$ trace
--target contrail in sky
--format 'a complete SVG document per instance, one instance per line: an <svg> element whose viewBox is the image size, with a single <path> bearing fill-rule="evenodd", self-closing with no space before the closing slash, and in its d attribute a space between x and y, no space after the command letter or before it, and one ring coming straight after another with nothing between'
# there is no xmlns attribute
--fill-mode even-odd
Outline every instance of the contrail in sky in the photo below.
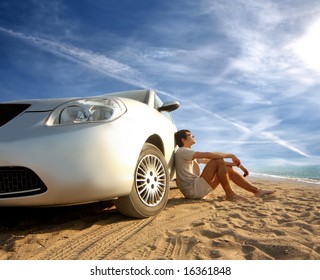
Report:
<svg viewBox="0 0 320 280"><path fill-rule="evenodd" d="M41 38L28 35L8 29L0 27L0 31L4 32L12 36L29 42L43 49L81 64L121 81L136 86L146 88L152 88L148 82L144 80L141 72L135 69L130 66L109 58L104 55L96 53L69 45ZM286 141L269 132L263 131L257 133L275 143L288 149L305 157L312 157L293 146ZM195 104L189 101L190 104L200 110L237 128L247 133L253 133L253 131L247 127L234 121L212 112L201 106ZM167 92L159 90L155 91L172 98L176 98L175 96Z"/></svg>
<svg viewBox="0 0 320 280"><path fill-rule="evenodd" d="M16 32L2 27L0 27L0 31L2 31L14 37L27 41L32 44L37 46L42 49L46 50L60 56L70 59L75 62L83 64L88 67L106 74L111 77L124 82L137 86L148 84L144 81L143 81L141 73L135 69L125 64L123 64L115 60L109 58L103 55L79 48L58 42L52 41L45 39L24 34L20 32Z"/></svg>
<svg viewBox="0 0 320 280"><path fill-rule="evenodd" d="M311 158L312 157L294 146L288 142L282 139L270 132L263 131L257 132L252 131L252 130L245 126L227 118L221 116L201 106L195 104L190 101L189 102L192 106L197 108L197 109L202 111L235 127L240 130L241 130L246 133L251 134L256 133L256 134L264 137L265 138L270 140L275 143L288 149L305 157ZM158 90L157 92L161 93L170 97L174 97L174 96L168 93ZM187 100L183 100L187 102L189 101Z"/></svg>

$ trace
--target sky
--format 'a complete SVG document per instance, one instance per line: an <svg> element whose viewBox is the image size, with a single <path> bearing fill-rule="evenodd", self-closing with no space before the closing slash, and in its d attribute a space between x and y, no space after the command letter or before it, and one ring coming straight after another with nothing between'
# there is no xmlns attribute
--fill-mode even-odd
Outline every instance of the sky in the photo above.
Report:
<svg viewBox="0 0 320 280"><path fill-rule="evenodd" d="M0 0L0 102L19 99L92 96L119 91L142 89L154 89L163 100L179 100L180 108L172 114L178 129L190 129L198 141L192 148L198 151L218 151L232 153L239 157L244 165L252 169L265 166L302 165L320 165L320 2L316 0L260 0L160 0L53 0L49 1L35 0Z"/></svg>

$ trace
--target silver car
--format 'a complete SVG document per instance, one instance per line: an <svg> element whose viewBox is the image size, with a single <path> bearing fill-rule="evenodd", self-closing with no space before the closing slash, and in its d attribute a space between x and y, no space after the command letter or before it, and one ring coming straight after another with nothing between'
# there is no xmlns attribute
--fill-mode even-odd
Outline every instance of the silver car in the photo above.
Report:
<svg viewBox="0 0 320 280"><path fill-rule="evenodd" d="M107 200L114 200L116 207L122 214L132 217L143 218L158 214L167 204L170 181L174 175L174 135L176 128L170 112L180 107L177 101L163 103L153 90L135 90L85 98L30 100L0 103L0 206L51 206L79 204Z"/></svg>

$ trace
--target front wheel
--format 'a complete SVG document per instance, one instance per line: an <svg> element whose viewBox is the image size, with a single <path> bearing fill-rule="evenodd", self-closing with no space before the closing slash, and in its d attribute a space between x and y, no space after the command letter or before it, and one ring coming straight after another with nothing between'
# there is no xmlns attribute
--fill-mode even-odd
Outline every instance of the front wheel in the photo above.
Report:
<svg viewBox="0 0 320 280"><path fill-rule="evenodd" d="M138 160L134 175L134 181L131 193L127 197L122 197L115 201L115 204L118 210L123 214L130 217L143 218L153 216L161 212L166 205L168 199L169 189L169 174L167 164L164 157L159 149L152 144L146 143L143 147Z"/></svg>

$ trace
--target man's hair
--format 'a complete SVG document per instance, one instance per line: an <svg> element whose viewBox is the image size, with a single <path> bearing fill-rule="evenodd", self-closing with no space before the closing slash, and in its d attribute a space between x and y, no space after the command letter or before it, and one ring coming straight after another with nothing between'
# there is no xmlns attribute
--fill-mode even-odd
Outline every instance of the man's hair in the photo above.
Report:
<svg viewBox="0 0 320 280"><path fill-rule="evenodd" d="M176 145L180 146L178 147L183 147L183 144L182 139L187 139L188 135L187 137L187 132L191 133L189 132L191 131L184 129L180 130L175 133L175 141Z"/></svg>

